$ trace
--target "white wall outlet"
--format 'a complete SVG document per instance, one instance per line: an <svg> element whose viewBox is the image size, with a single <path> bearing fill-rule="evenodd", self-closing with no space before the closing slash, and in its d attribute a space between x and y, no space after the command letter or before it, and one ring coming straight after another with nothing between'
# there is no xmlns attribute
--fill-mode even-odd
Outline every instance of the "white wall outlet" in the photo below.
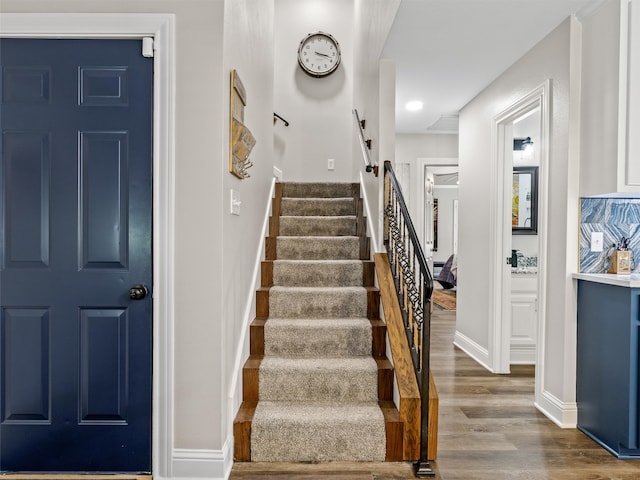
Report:
<svg viewBox="0 0 640 480"><path fill-rule="evenodd" d="M233 215L240 215L240 207L242 202L239 199L239 193L231 188L230 195L230 213Z"/></svg>
<svg viewBox="0 0 640 480"><path fill-rule="evenodd" d="M328 159L327 164L328 171L329 170L334 170L334 159Z"/></svg>
<svg viewBox="0 0 640 480"><path fill-rule="evenodd" d="M591 235L591 241L590 250L593 252L602 252L603 250L603 244L604 240L603 236L603 232L592 232Z"/></svg>

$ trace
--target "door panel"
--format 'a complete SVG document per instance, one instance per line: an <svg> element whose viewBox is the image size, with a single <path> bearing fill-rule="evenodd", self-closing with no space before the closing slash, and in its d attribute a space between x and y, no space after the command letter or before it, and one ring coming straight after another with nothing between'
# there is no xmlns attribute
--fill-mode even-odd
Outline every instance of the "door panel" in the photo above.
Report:
<svg viewBox="0 0 640 480"><path fill-rule="evenodd" d="M0 471L83 472L151 472L152 291L142 300L130 300L127 290L136 283L152 287L152 148L152 60L142 57L140 40L52 40L2 39L0 46L2 73L0 223L0 360Z"/></svg>

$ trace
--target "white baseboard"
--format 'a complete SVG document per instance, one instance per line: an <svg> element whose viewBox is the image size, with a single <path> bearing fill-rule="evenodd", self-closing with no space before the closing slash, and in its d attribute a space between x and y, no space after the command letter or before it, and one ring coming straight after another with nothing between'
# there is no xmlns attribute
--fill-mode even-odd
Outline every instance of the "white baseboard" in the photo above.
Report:
<svg viewBox="0 0 640 480"><path fill-rule="evenodd" d="M535 365L536 361L536 349L535 345L523 345L512 344L510 351L510 364L527 365Z"/></svg>
<svg viewBox="0 0 640 480"><path fill-rule="evenodd" d="M456 330L453 343L457 347L464 351L464 352L489 371L493 372L490 366L488 350Z"/></svg>
<svg viewBox="0 0 640 480"><path fill-rule="evenodd" d="M233 463L231 444L234 442L231 436L225 443L222 450L188 449L182 449L174 448L172 454L171 480L194 480L198 479L217 480L223 480L229 477Z"/></svg>
<svg viewBox="0 0 640 480"><path fill-rule="evenodd" d="M562 428L576 428L577 422L577 402L563 402L552 394L544 390L540 396L540 398L536 398L535 405L537 409L557 425Z"/></svg>

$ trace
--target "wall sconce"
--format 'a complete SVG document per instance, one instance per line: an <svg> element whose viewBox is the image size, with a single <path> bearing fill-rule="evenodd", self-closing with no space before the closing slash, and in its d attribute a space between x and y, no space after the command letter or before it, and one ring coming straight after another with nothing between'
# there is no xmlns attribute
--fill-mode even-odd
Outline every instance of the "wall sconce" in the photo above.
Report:
<svg viewBox="0 0 640 480"><path fill-rule="evenodd" d="M529 136L525 138L514 138L513 143L513 151L522 151L527 154L530 154L533 148L533 142Z"/></svg>

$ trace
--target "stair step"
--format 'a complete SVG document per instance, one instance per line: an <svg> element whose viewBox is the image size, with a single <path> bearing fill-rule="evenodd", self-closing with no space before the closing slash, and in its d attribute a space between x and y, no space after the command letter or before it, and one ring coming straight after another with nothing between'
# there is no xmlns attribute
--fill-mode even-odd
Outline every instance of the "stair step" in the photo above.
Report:
<svg viewBox="0 0 640 480"><path fill-rule="evenodd" d="M277 259L306 259L310 260L335 259L360 259L360 239L354 236L340 237L315 237L311 236L295 237L278 236L277 238L276 253Z"/></svg>
<svg viewBox="0 0 640 480"><path fill-rule="evenodd" d="M356 216L280 216L279 234L282 236L356 236Z"/></svg>
<svg viewBox="0 0 640 480"><path fill-rule="evenodd" d="M286 319L270 318L264 327L264 341L265 345L264 354L282 357L335 357L372 356L372 331L371 322L366 319L349 318L331 319Z"/></svg>
<svg viewBox="0 0 640 480"><path fill-rule="evenodd" d="M280 214L284 216L299 216L308 215L312 216L327 215L339 216L346 215L355 215L355 203L353 197L346 197L344 198L282 198L281 203L281 209Z"/></svg>
<svg viewBox="0 0 640 480"><path fill-rule="evenodd" d="M273 264L273 285L284 286L363 286L363 263L359 260L275 260Z"/></svg>
<svg viewBox="0 0 640 480"><path fill-rule="evenodd" d="M327 198L353 197L355 193L359 193L359 184L355 183L305 183L287 182L283 184L283 197Z"/></svg>
<svg viewBox="0 0 640 480"><path fill-rule="evenodd" d="M277 183L261 275L261 287L256 292L256 318L251 325L250 355L242 371L243 403L234 422L235 460L286 462L363 461L403 460L404 425L393 403L394 378L392 365L386 357L385 324L379 317L379 291L376 287L361 197L358 183L290 183Z"/></svg>
<svg viewBox="0 0 640 480"><path fill-rule="evenodd" d="M269 292L269 316L279 318L367 318L367 290L363 287L293 287L273 286Z"/></svg>
<svg viewBox="0 0 640 480"><path fill-rule="evenodd" d="M251 461L310 462L341 461L384 461L386 444L385 431L385 419L377 402L354 404L302 404L291 402L270 402L260 401L256 407L251 428Z"/></svg>
<svg viewBox="0 0 640 480"><path fill-rule="evenodd" d="M265 356L262 361L259 368L259 401L294 401L298 402L331 401L347 403L357 402L378 401L378 365L371 357L327 358L288 358Z"/></svg>

